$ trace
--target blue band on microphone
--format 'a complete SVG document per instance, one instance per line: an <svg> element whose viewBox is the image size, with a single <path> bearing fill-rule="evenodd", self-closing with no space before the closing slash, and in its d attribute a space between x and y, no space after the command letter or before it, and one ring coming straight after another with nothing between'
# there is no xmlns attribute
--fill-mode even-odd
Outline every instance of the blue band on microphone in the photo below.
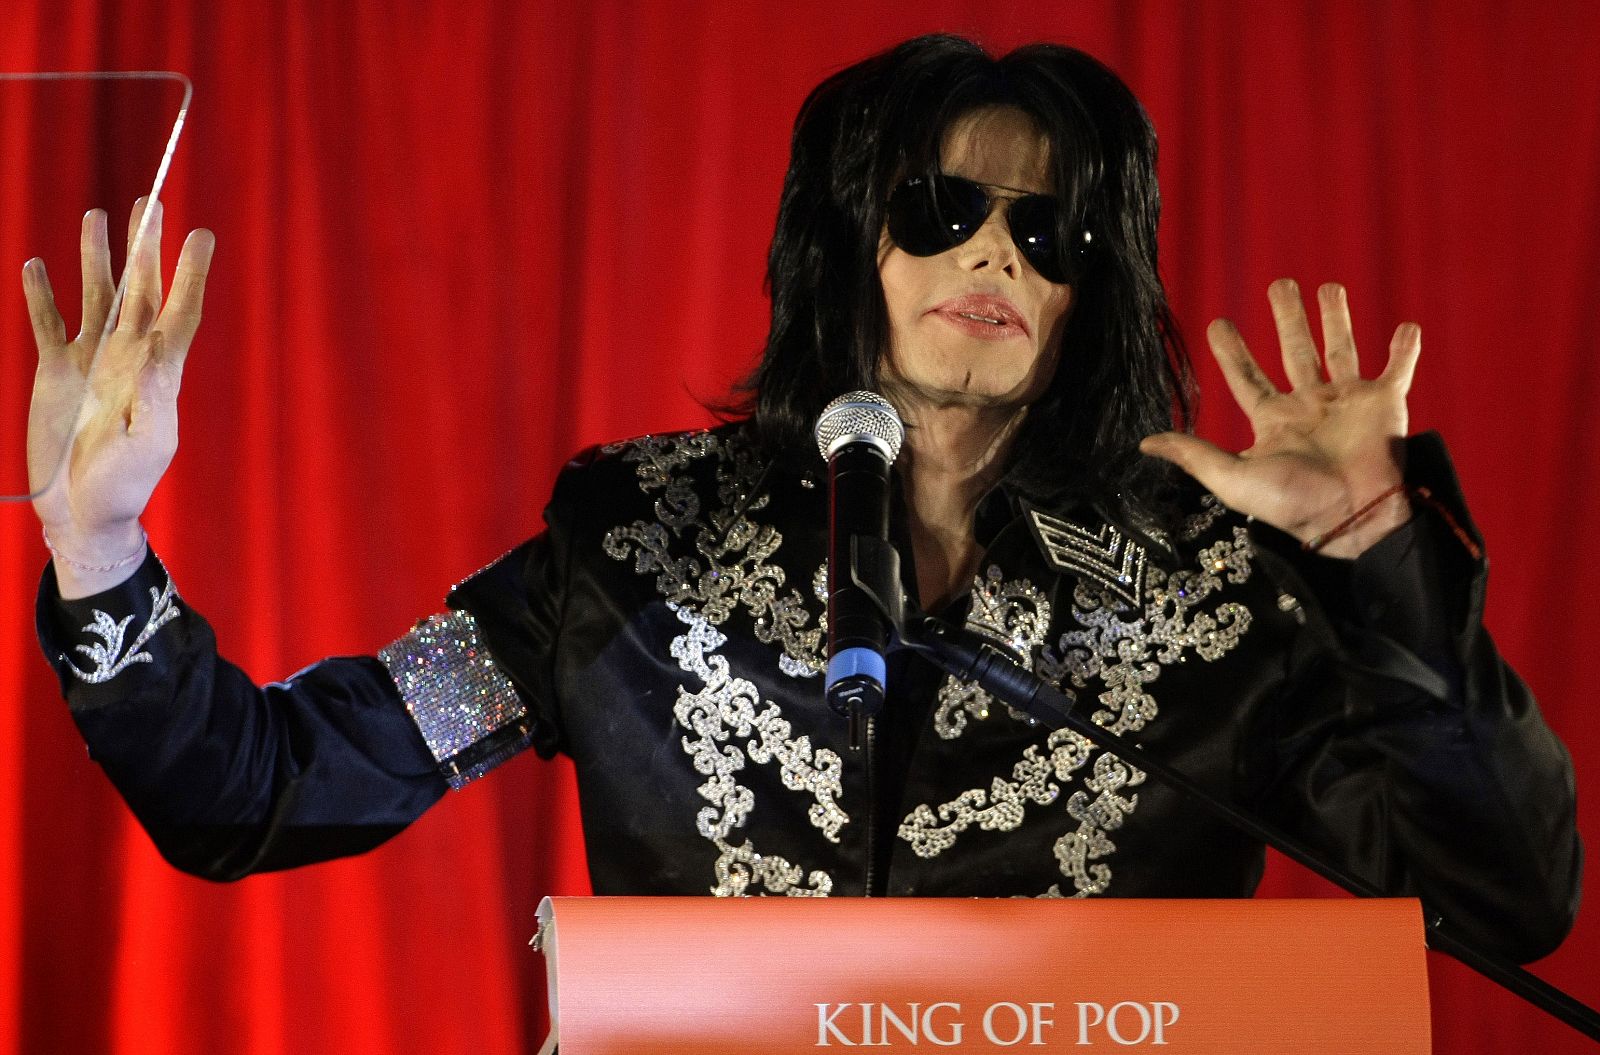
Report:
<svg viewBox="0 0 1600 1055"><path fill-rule="evenodd" d="M826 672L826 688L830 689L842 679L856 675L863 674L872 679L882 688L886 683L886 664L882 655L874 650L862 647L853 647L842 651L829 661Z"/></svg>

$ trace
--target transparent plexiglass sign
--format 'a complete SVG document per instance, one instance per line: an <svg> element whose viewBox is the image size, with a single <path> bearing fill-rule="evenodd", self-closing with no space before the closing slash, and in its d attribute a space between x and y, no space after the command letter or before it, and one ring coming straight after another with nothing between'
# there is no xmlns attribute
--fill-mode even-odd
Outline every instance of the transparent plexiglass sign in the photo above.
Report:
<svg viewBox="0 0 1600 1055"><path fill-rule="evenodd" d="M24 501L62 481L71 470L73 436L93 402L94 365L114 338L129 284L126 263L157 238L153 225L134 211L136 199L158 200L180 138L192 91L187 78L171 72L0 73L0 501ZM53 319L31 319L21 277L25 261L42 259L64 327L65 348L41 366L35 331L51 331ZM79 251L85 215L94 208L109 213L110 261L85 265Z"/></svg>

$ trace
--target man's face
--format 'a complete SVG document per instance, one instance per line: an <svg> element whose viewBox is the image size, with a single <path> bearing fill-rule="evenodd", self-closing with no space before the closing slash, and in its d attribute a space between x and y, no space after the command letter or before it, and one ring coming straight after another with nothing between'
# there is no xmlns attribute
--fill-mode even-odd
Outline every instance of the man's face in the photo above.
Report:
<svg viewBox="0 0 1600 1055"><path fill-rule="evenodd" d="M1071 285L1048 282L1025 260L1010 237L1004 201L998 201L982 227L965 243L930 257L916 257L898 248L884 231L877 259L890 328L889 348L879 364L878 381L884 394L903 409L915 401L934 405L1027 406L1043 394L1053 376L1060 353L1061 336L1075 299ZM1024 193L1050 193L1048 143L1028 116L1014 108L991 108L970 113L951 125L942 146L941 171L980 183L995 198L1014 198Z"/></svg>

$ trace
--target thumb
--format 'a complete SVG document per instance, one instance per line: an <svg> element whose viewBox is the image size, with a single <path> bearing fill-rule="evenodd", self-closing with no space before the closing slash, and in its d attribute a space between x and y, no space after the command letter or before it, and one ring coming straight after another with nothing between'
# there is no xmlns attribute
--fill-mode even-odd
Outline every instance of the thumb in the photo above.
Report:
<svg viewBox="0 0 1600 1055"><path fill-rule="evenodd" d="M1166 432L1146 437L1140 444L1141 453L1169 461L1197 480L1206 488L1220 497L1229 492L1228 484L1236 473L1241 459L1205 440L1184 433Z"/></svg>

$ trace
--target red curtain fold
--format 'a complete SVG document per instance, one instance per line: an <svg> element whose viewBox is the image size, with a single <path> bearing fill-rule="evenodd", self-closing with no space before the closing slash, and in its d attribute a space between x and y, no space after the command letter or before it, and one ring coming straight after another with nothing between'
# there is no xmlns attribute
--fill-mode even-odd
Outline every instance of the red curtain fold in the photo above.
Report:
<svg viewBox="0 0 1600 1055"><path fill-rule="evenodd" d="M203 325L184 380L182 448L145 521L185 598L214 623L227 655L266 681L330 653L370 653L440 606L447 586L533 532L556 469L578 447L623 436L699 425L752 361L765 329L762 277L793 116L808 89L837 68L912 34L948 29L1002 50L1038 38L1080 45L1119 69L1146 103L1162 137L1163 272L1203 377L1202 433L1239 448L1249 439L1203 347L1210 317L1234 317L1263 358L1276 354L1263 290L1278 275L1348 284L1367 369L1378 369L1395 323L1419 320L1425 340L1411 423L1444 431L1493 558L1490 628L1573 751L1581 789L1600 783L1600 729L1584 699L1600 578L1585 543L1600 534L1600 464L1588 419L1600 386L1593 331L1600 314L1600 11L1573 0L1524 11L1484 2L1272 4L1084 2L1026 9L944 0L874 4L404 3L396 5L9 0L0 14L0 70L177 68L197 90L167 194L169 269L182 228L211 226L219 244ZM525 758L441 805L390 844L362 858L221 887L179 875L161 862L82 749L32 638L32 596L45 555L26 507L0 513L0 950L0 1052L532 1052L542 1028L543 972L526 944L539 896L586 890L574 795L566 767ZM1589 1050L1578 1036L1455 965L1433 964L1438 1051ZM54 202L0 197L4 370L26 378L32 351L15 275ZM1591 909L1540 973L1597 1004L1600 917ZM1264 894L1324 893L1320 883L1275 863ZM23 424L1 399L0 457L18 457ZM50 130L13 122L0 138L0 189L17 141ZM1584 796L1580 828L1600 846L1596 796ZM71 257L48 260L60 285L76 268ZM110 200L116 230L131 203Z"/></svg>

